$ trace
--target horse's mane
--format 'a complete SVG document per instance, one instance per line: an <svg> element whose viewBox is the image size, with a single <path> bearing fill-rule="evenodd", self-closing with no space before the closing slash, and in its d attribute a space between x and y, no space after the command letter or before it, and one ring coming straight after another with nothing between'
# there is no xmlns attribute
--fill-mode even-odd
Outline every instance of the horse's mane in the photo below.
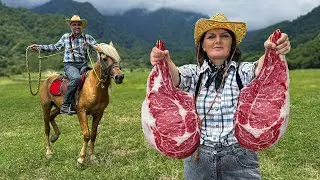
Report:
<svg viewBox="0 0 320 180"><path fill-rule="evenodd" d="M117 51L114 47L112 42L108 43L110 44L101 43L96 45L97 49L97 52L101 52L107 55L108 56L109 56L115 60L119 63L120 61L120 57Z"/></svg>

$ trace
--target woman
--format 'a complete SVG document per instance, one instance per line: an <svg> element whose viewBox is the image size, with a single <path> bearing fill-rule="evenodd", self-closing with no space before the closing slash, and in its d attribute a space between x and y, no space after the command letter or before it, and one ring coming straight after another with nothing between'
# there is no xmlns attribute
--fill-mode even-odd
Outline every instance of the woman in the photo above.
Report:
<svg viewBox="0 0 320 180"><path fill-rule="evenodd" d="M185 65L177 68L171 59L168 50L162 51L155 47L151 51L150 58L151 64L155 65L165 58L169 65L170 72L172 76L175 86L186 92L195 94L197 111L201 122L201 135L198 161L194 161L193 155L185 159L184 164L184 173L185 179L261 179L257 153L248 150L239 146L234 135L233 119L236 108L241 87L250 83L259 73L263 64L264 56L255 62L248 62L238 63L241 57L241 52L238 47L246 33L246 24L242 22L231 22L222 14L217 14L208 19L199 19L195 25L194 35L198 65ZM287 54L290 50L290 43L286 34L282 33L280 38L275 45L270 41L272 34L264 44L265 49L276 49L277 53L282 54Z"/></svg>

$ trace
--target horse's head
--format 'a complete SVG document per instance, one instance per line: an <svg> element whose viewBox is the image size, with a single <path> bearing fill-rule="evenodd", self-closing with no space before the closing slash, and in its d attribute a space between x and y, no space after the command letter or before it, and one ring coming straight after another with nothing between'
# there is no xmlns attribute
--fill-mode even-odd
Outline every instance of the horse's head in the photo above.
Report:
<svg viewBox="0 0 320 180"><path fill-rule="evenodd" d="M97 45L96 47L97 53L98 51L101 67L101 74L103 79L110 77L114 79L116 84L121 84L124 77L124 75L120 67L120 57L114 47L112 42L111 42L108 44L102 43Z"/></svg>

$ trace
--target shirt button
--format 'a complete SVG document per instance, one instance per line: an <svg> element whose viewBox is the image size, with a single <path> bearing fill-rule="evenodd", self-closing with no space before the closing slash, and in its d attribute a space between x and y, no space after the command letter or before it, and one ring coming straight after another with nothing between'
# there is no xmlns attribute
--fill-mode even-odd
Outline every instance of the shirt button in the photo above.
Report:
<svg viewBox="0 0 320 180"><path fill-rule="evenodd" d="M214 150L212 152L214 155L218 153L216 152L218 151Z"/></svg>
<svg viewBox="0 0 320 180"><path fill-rule="evenodd" d="M219 125L217 125L214 127L219 128Z"/></svg>
<svg viewBox="0 0 320 180"><path fill-rule="evenodd" d="M220 108L216 107L215 106L214 111L218 111L219 109Z"/></svg>

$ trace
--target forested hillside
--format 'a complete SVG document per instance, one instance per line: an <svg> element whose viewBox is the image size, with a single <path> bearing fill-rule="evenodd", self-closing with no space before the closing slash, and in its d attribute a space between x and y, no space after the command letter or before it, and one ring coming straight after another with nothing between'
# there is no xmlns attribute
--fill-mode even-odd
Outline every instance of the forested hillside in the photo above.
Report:
<svg viewBox="0 0 320 180"><path fill-rule="evenodd" d="M20 73L25 71L25 51L27 46L40 41L44 43L55 42L59 40L59 36L68 30L66 23L63 16L59 15L54 16L50 15L44 15L40 16L29 11L25 9L19 8L18 9L5 7L7 6L0 5L0 14L1 12L0 21L0 76L16 73ZM57 66L52 68L58 68ZM55 64L54 62L52 66Z"/></svg>
<svg viewBox="0 0 320 180"><path fill-rule="evenodd" d="M27 46L34 43L41 44L56 43L63 33L70 31L65 19L70 17L74 14L78 14L83 18L87 19L88 25L84 31L95 37L98 42L106 42L113 41L122 59L122 67L134 69L150 67L149 58L149 53L158 38L165 41L166 46L171 52L172 59L179 65L189 63L194 63L195 58L194 51L193 30L194 24L198 18L203 17L208 18L204 15L190 12L186 12L170 9L161 9L151 12L144 9L133 9L121 15L106 16L101 14L89 3L81 3L70 0L53 0L41 6L35 8L31 11L23 8L13 8L6 6L0 1L0 76L25 72L25 51ZM248 61L257 60L260 55L264 52L263 43L269 34L278 28L289 35L292 46L292 51L287 57L290 69L305 68L320 68L320 21L318 20L320 16L320 6L303 16L302 16L291 22L287 21L279 23L257 31L249 32L241 44L241 48L243 51L243 60ZM43 68L58 70L62 68L62 56L59 55L43 60ZM38 68L38 61L36 53L30 53L31 67L35 72Z"/></svg>
<svg viewBox="0 0 320 180"><path fill-rule="evenodd" d="M194 48L193 33L194 25L198 19L207 16L191 12L185 12L177 10L170 9L166 9L162 8L157 10L153 12L150 12L146 9L133 9L128 11L122 15L107 16L111 23L115 25L115 27L120 27L121 29L125 29L132 34L133 34L148 43L154 43L156 39L161 39L165 42L167 47L172 50L179 50L187 48Z"/></svg>

